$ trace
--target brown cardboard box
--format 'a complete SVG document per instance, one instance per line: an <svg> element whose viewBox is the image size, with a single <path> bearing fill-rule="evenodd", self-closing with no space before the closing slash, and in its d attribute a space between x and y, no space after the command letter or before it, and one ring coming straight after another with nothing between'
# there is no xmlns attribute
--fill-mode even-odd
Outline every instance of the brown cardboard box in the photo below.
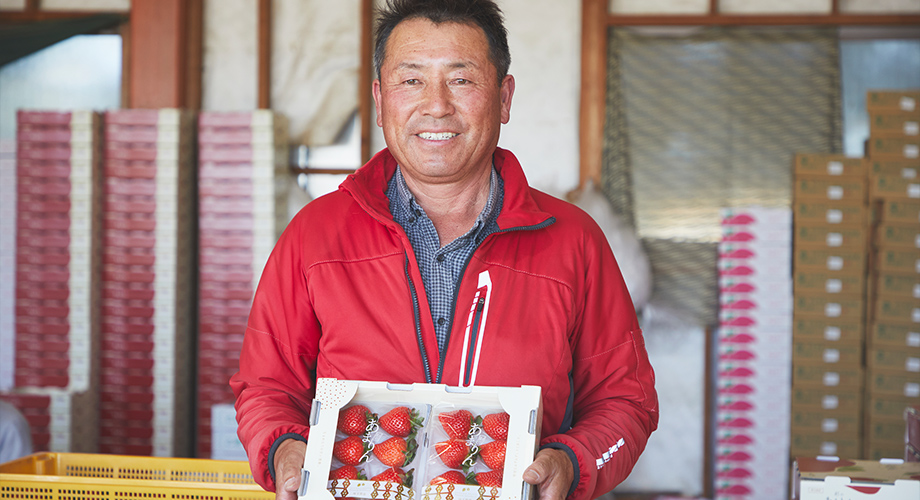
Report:
<svg viewBox="0 0 920 500"><path fill-rule="evenodd" d="M870 137L868 141L868 149L867 156L872 159L878 160L893 159L913 159L920 158L920 137L916 136L904 136L900 137Z"/></svg>
<svg viewBox="0 0 920 500"><path fill-rule="evenodd" d="M870 137L911 137L920 135L920 110L910 111L912 112L898 111L869 111L869 115Z"/></svg>
<svg viewBox="0 0 920 500"><path fill-rule="evenodd" d="M837 434L817 433L810 429L797 429L793 428L790 437L790 451L792 456L818 455L848 457L856 457L861 455L861 433L853 434L835 433Z"/></svg>
<svg viewBox="0 0 920 500"><path fill-rule="evenodd" d="M791 408L796 409L836 410L859 414L863 408L862 392L854 390L827 388L797 387L791 387Z"/></svg>
<svg viewBox="0 0 920 500"><path fill-rule="evenodd" d="M916 89L905 89L901 90L871 90L867 92L866 103L866 109L870 111L899 111L906 112L917 111L920 107L920 90Z"/></svg>
<svg viewBox="0 0 920 500"><path fill-rule="evenodd" d="M867 174L870 177L880 175L885 175L898 177L902 177L908 179L916 179L920 178L920 158L916 159L904 159L882 160L869 158L865 158L864 162L866 166Z"/></svg>
<svg viewBox="0 0 920 500"><path fill-rule="evenodd" d="M915 249L920 249L920 223L916 222L882 222L876 228L874 236L875 245L879 247L892 248Z"/></svg>
<svg viewBox="0 0 920 500"><path fill-rule="evenodd" d="M799 315L794 315L793 322L793 341L818 342L826 342L830 345L841 344L862 344L864 328L862 324L842 320L838 318L823 318L803 317Z"/></svg>
<svg viewBox="0 0 920 500"><path fill-rule="evenodd" d="M797 202L808 200L823 201L836 201L856 203L864 203L867 198L867 183L864 177L832 177L816 175L800 175L795 177L794 198Z"/></svg>
<svg viewBox="0 0 920 500"><path fill-rule="evenodd" d="M905 436L906 432L903 416L896 418L879 418L870 416L866 424L866 428L865 435L868 443L877 442L900 442L902 450L905 442ZM888 458L899 458L898 456Z"/></svg>
<svg viewBox="0 0 920 500"><path fill-rule="evenodd" d="M866 284L866 277L862 274L837 273L830 271L810 271L795 274L793 288L794 295L805 294L815 294L822 293L855 297L862 297Z"/></svg>
<svg viewBox="0 0 920 500"><path fill-rule="evenodd" d="M810 430L815 433L828 434L844 433L851 435L855 435L859 433L862 425L861 412L845 412L838 410L830 411L820 410L798 409L793 408L791 414L791 427L794 431L803 432Z"/></svg>
<svg viewBox="0 0 920 500"><path fill-rule="evenodd" d="M794 298L795 315L799 317L837 318L843 321L862 322L864 318L864 300L858 296L847 296L820 293L816 294L798 294Z"/></svg>
<svg viewBox="0 0 920 500"><path fill-rule="evenodd" d="M800 153L795 155L794 162L794 175L797 177L801 175L820 175L832 177L864 177L867 173L865 164L862 157L856 158L850 157L840 154L806 153Z"/></svg>
<svg viewBox="0 0 920 500"><path fill-rule="evenodd" d="M900 297L906 299L914 298L920 301L920 273L908 274L904 274L889 272L880 272L872 276L872 285L876 294L880 296Z"/></svg>
<svg viewBox="0 0 920 500"><path fill-rule="evenodd" d="M832 388L858 391L863 385L864 370L858 366L829 366L825 364L807 364L803 363L793 365L793 387Z"/></svg>
<svg viewBox="0 0 920 500"><path fill-rule="evenodd" d="M801 363L812 364L824 364L838 366L859 366L862 361L863 350L861 345L852 345L832 345L828 343L811 343L794 341L793 346L793 364L796 365Z"/></svg>
<svg viewBox="0 0 920 500"><path fill-rule="evenodd" d="M794 245L798 248L841 248L865 250L868 242L868 231L865 225L856 225L852 226L836 225L831 226L824 222L803 222L795 224Z"/></svg>
<svg viewBox="0 0 920 500"><path fill-rule="evenodd" d="M830 271L848 274L864 274L866 266L867 252L859 249L829 248L794 248L794 270L795 274L811 271L823 272Z"/></svg>
<svg viewBox="0 0 920 500"><path fill-rule="evenodd" d="M888 323L875 322L870 326L867 342L870 347L889 347L897 349L914 349L920 346L920 328L911 325Z"/></svg>
<svg viewBox="0 0 920 500"><path fill-rule="evenodd" d="M865 413L869 419L890 419L899 420L903 424L906 410L916 403L909 398L873 395L868 398L867 406Z"/></svg>
<svg viewBox="0 0 920 500"><path fill-rule="evenodd" d="M888 272L908 274L920 274L920 249L883 249L876 250L873 260L876 270L883 272Z"/></svg>
<svg viewBox="0 0 920 500"><path fill-rule="evenodd" d="M886 295L880 295L875 297L875 303L873 319L878 322L889 323L900 323L920 327L920 299L909 298L890 298Z"/></svg>
<svg viewBox="0 0 920 500"><path fill-rule="evenodd" d="M882 221L905 223L920 223L920 200L916 201L908 200L885 200L880 209L878 215L878 219Z"/></svg>
<svg viewBox="0 0 920 500"><path fill-rule="evenodd" d="M820 200L796 200L794 204L794 216L795 224L820 223L833 225L864 226L867 222L869 211L865 203L861 202L843 202Z"/></svg>
<svg viewBox="0 0 920 500"><path fill-rule="evenodd" d="M905 444L903 439L899 440L888 441L876 440L868 440L865 447L867 458L871 460L894 459L904 459L905 449Z"/></svg>
<svg viewBox="0 0 920 500"><path fill-rule="evenodd" d="M901 347L899 348L874 346L867 351L867 367L871 373L886 371L916 373L917 379L920 380L920 347L914 348Z"/></svg>
<svg viewBox="0 0 920 500"><path fill-rule="evenodd" d="M920 403L920 379L915 372L910 372L906 371L900 372L876 371L872 372L868 372L866 379L866 390L870 397L875 396L885 396L904 397Z"/></svg>
<svg viewBox="0 0 920 500"><path fill-rule="evenodd" d="M868 195L870 199L901 200L920 200L920 180L916 179L907 178L900 176L879 174L871 176L868 181Z"/></svg>

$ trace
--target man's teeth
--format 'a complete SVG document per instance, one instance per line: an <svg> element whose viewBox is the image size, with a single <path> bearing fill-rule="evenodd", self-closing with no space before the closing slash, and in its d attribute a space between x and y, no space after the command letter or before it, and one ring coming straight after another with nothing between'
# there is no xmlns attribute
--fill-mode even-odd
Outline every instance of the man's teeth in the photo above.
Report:
<svg viewBox="0 0 920 500"><path fill-rule="evenodd" d="M423 132L418 134L419 137L426 140L446 140L451 138L457 135L456 133L447 132L435 133L427 132Z"/></svg>

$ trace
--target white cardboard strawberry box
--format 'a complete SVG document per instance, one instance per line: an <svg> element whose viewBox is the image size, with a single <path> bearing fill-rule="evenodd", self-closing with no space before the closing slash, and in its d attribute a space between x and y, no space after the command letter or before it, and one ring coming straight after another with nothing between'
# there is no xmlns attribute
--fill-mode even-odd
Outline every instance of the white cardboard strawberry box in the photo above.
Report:
<svg viewBox="0 0 920 500"><path fill-rule="evenodd" d="M385 382L344 380L321 378L318 382L310 419L310 428L299 498L313 500L343 498L386 498L394 500L526 500L536 497L532 487L522 481L523 472L532 462L539 443L542 414L540 386L506 387L456 387L439 384L394 385Z"/></svg>

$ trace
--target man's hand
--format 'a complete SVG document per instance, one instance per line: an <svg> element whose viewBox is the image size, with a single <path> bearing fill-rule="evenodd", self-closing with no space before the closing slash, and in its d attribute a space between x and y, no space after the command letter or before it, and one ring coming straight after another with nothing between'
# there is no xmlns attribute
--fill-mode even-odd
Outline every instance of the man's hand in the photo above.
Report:
<svg viewBox="0 0 920 500"><path fill-rule="evenodd" d="M298 500L297 490L300 486L302 472L306 450L306 443L293 439L287 439L282 442L275 451L274 458L276 493L276 500Z"/></svg>
<svg viewBox="0 0 920 500"><path fill-rule="evenodd" d="M567 453L559 449L547 448L538 452L534 461L524 472L523 477L525 482L537 486L539 500L564 500L572 484L574 476L573 466Z"/></svg>

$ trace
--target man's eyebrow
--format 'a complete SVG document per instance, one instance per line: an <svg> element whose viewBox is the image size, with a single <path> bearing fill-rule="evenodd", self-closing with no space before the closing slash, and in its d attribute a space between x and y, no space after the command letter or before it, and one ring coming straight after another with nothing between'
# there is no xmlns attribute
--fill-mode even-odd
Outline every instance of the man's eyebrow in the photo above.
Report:
<svg viewBox="0 0 920 500"><path fill-rule="evenodd" d="M479 67L474 61L454 61L446 64L447 67L453 69L476 68ZM397 64L397 69L405 69L416 70L431 66L430 64L405 61Z"/></svg>

